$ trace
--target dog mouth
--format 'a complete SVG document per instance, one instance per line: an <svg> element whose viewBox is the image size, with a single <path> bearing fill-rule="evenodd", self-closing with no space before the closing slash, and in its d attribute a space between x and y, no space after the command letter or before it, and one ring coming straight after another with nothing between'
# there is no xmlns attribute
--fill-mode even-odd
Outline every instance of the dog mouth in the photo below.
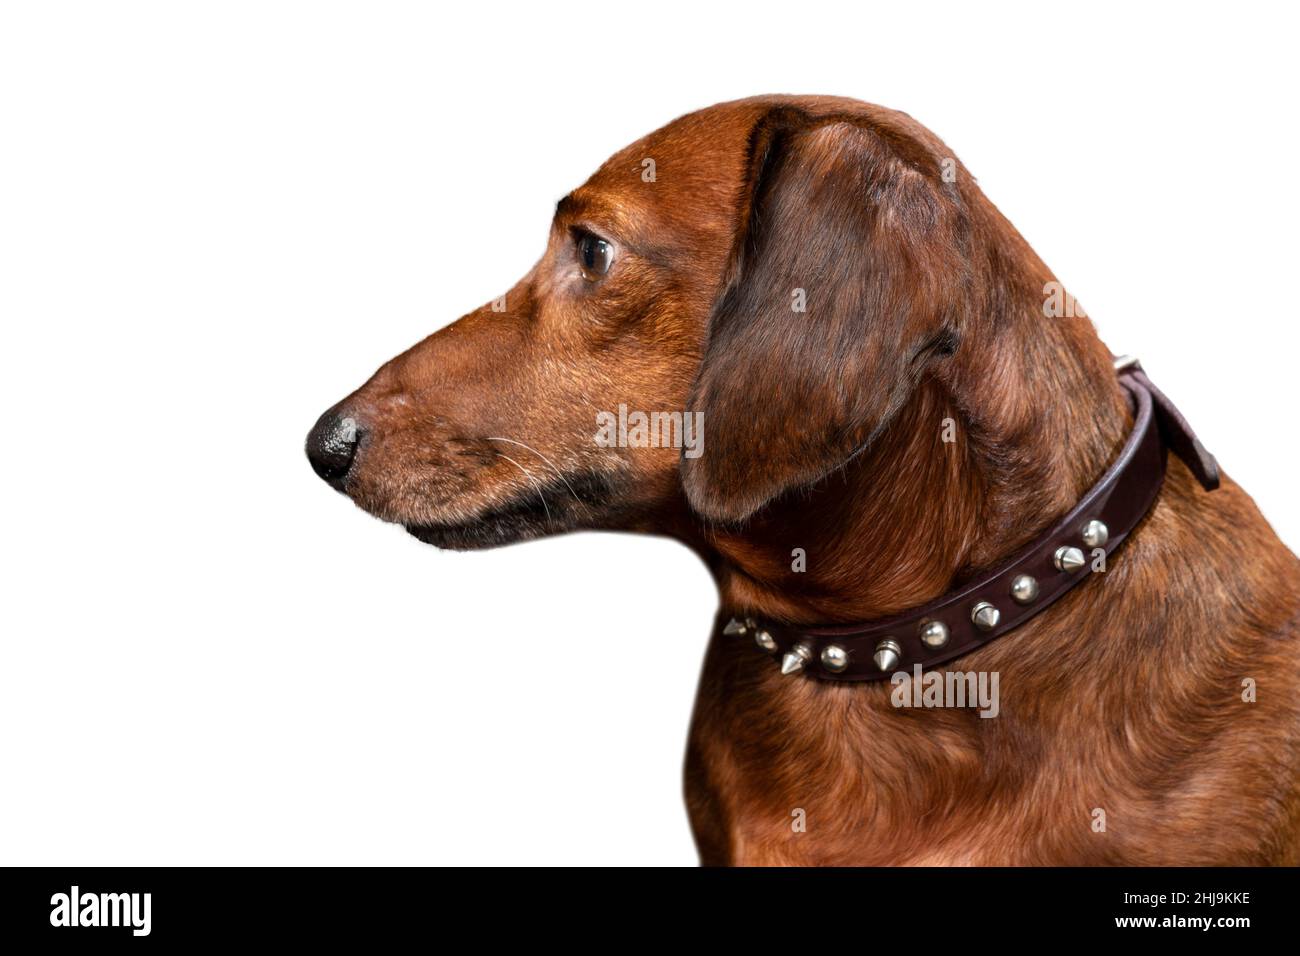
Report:
<svg viewBox="0 0 1300 956"><path fill-rule="evenodd" d="M479 550L595 526L596 515L601 516L600 526L608 526L617 490L615 478L607 473L585 472L540 482L530 491L519 491L507 500L492 506L465 520L412 523L402 524L406 531L422 542L450 550Z"/></svg>

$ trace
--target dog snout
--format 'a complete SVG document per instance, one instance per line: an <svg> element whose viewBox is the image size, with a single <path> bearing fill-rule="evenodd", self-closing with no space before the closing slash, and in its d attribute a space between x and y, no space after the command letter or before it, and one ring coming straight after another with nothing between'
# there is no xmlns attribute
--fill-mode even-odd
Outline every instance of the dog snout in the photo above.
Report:
<svg viewBox="0 0 1300 956"><path fill-rule="evenodd" d="M341 489L342 483L351 467L354 459L359 437L359 429L356 419L345 411L334 408L322 415L308 434L306 442L306 454L313 469L319 476L337 489Z"/></svg>

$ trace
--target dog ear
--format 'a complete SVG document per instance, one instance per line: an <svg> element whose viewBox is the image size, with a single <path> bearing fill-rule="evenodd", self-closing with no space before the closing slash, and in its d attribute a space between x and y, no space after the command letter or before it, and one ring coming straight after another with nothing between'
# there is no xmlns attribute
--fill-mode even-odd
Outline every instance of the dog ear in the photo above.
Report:
<svg viewBox="0 0 1300 956"><path fill-rule="evenodd" d="M921 143L847 117L813 118L783 107L760 120L750 138L749 171L740 210L740 226L728 273L710 319L709 337L688 409L701 413L709 437L700 456L681 461L684 488L692 506L702 517L721 522L741 522L784 491L817 481L866 448L904 402L933 355L951 354L957 343L949 319L960 293L954 191L944 189L938 160Z"/></svg>

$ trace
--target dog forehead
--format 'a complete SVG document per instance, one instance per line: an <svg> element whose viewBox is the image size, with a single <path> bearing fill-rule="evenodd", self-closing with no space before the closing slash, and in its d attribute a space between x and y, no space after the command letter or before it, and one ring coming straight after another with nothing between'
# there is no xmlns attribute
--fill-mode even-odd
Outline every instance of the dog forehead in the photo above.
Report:
<svg viewBox="0 0 1300 956"><path fill-rule="evenodd" d="M728 229L735 225L727 214L737 209L741 189L749 176L754 133L764 118L778 108L789 109L812 120L853 117L896 138L920 138L929 134L906 115L858 101L835 97L767 95L719 104L681 116L615 153L572 195L576 204L597 215L604 213L617 222L643 222L647 228L669 227L685 235L698 231L692 227Z"/></svg>
<svg viewBox="0 0 1300 956"><path fill-rule="evenodd" d="M757 104L722 104L685 115L650 133L612 156L597 173L595 178L617 173L629 165L635 168L640 179L649 167L647 160L653 163L654 181L669 190L699 186L723 179L733 182L740 176L745 165L750 134L762 110Z"/></svg>
<svg viewBox="0 0 1300 956"><path fill-rule="evenodd" d="M653 246L686 245L725 239L734 229L738 195L746 176L750 133L763 109L757 104L740 102L720 105L682 116L614 153L564 204L570 213L598 225L604 223L626 238Z"/></svg>

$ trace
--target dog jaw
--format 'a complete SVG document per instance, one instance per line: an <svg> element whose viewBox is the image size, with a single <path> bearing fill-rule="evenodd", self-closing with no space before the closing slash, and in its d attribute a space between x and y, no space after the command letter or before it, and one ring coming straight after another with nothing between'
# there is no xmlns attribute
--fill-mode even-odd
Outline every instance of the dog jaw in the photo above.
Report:
<svg viewBox="0 0 1300 956"><path fill-rule="evenodd" d="M618 482L612 474L593 471L578 475L558 476L547 482L537 484L533 493L516 492L498 503L482 509L465 518L454 517L436 521L400 522L412 536L425 543L449 550L480 550L591 527L604 526L611 520L609 510L617 495Z"/></svg>

